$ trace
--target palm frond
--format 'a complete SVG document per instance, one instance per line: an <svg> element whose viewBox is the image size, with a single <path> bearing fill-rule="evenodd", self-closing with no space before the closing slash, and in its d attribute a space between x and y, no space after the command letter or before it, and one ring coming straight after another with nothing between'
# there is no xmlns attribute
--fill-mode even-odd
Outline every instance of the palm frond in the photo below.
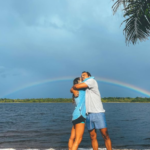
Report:
<svg viewBox="0 0 150 150"><path fill-rule="evenodd" d="M119 7L123 5L125 9L126 7L130 1L134 1L132 0L117 0L112 7L114 15L116 13ZM113 0L113 1L114 1L115 0Z"/></svg>
<svg viewBox="0 0 150 150"><path fill-rule="evenodd" d="M138 40L141 41L147 40L150 35L150 0L131 0L126 3L125 2L124 9L124 17L128 17L127 19L123 21L121 25L124 23L125 23L125 27L123 31L124 31L126 42L127 44L132 43L134 44L137 43ZM114 11L116 11L120 5L118 4L125 1L117 0L117 1L114 5L119 5L114 7Z"/></svg>

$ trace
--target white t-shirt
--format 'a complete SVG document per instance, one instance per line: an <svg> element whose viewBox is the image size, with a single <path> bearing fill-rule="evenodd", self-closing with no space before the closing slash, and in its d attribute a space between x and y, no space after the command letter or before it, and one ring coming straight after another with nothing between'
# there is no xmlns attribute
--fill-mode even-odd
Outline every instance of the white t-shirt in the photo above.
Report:
<svg viewBox="0 0 150 150"><path fill-rule="evenodd" d="M86 99L86 113L94 113L105 112L105 109L104 111L103 106L101 101L101 97L98 87L97 81L94 79L88 79L88 80L84 82L84 83L88 85L88 88L86 90L86 94L85 99L86 97L85 101Z"/></svg>

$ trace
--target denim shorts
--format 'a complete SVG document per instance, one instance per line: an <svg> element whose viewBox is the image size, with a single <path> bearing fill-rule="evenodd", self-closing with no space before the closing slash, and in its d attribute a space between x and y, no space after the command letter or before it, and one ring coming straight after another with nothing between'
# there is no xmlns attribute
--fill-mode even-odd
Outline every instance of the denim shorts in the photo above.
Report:
<svg viewBox="0 0 150 150"><path fill-rule="evenodd" d="M95 128L96 129L108 128L107 127L105 115L105 113L101 112L99 113L89 113L86 117L86 126L88 130L91 130Z"/></svg>

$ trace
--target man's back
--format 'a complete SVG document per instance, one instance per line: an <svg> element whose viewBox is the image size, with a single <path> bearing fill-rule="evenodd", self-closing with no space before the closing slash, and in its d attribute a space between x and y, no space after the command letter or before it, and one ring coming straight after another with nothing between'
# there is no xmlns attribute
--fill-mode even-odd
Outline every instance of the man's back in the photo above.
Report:
<svg viewBox="0 0 150 150"><path fill-rule="evenodd" d="M86 113L94 113L105 112L105 109L104 111L103 106L101 101L101 97L98 87L98 85L95 79L88 79L88 80L84 82L84 83L88 85L88 88L86 90Z"/></svg>

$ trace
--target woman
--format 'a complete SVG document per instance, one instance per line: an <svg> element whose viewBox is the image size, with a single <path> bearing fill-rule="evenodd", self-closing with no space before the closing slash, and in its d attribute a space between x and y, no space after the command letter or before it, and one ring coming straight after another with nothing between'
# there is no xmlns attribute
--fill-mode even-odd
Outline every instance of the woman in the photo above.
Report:
<svg viewBox="0 0 150 150"><path fill-rule="evenodd" d="M76 97L73 96L74 101L75 99L76 106L74 111L72 115L72 119L73 127L72 125L71 135L69 139L68 145L68 149L71 150L77 150L80 143L81 143L83 134L84 133L85 123L86 114L85 99L85 90L83 89L84 90L79 90L79 95L80 96ZM80 78L78 77L79 78L75 78L73 82L74 85L82 82Z"/></svg>

